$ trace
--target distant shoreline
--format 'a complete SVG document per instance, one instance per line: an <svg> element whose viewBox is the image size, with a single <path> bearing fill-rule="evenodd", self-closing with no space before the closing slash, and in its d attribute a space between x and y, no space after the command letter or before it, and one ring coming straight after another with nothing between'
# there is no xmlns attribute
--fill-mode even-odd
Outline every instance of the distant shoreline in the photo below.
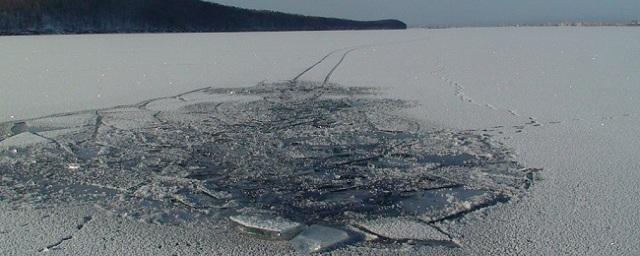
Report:
<svg viewBox="0 0 640 256"><path fill-rule="evenodd" d="M138 31L130 32L97 32L51 33L39 33L35 32L15 33L6 33L0 32L0 36L40 36L85 35L106 35L149 34L216 34L239 33L275 33L298 32L337 32L341 31L345 32L352 31L373 31L396 30L419 29L425 29L418 27L408 27L405 29L338 29L316 30L257 30L235 31L180 31L174 32L170 31L164 32L163 31L157 32ZM449 28L455 28L454 26Z"/></svg>
<svg viewBox="0 0 640 256"><path fill-rule="evenodd" d="M247 33L266 32L264 33L273 32L312 32L335 31L364 31L387 30L405 30L411 27L407 27L405 28L348 28L340 29L342 28L332 29L296 29L274 30L245 30L223 31L105 31L73 32L58 32L54 33L33 31L17 32L8 32L0 31L0 36L31 36L54 35L85 35L116 34L185 34L224 33Z"/></svg>
<svg viewBox="0 0 640 256"><path fill-rule="evenodd" d="M392 19L369 21L362 21L334 18L308 16L270 11L250 10L198 0L68 0L61 1L32 0L28 1L0 1L0 35L82 34L127 33L176 33L223 32L293 31L367 30L374 29L388 30L406 29L407 25L401 21Z"/></svg>
<svg viewBox="0 0 640 256"><path fill-rule="evenodd" d="M216 31L210 32L206 31L198 32L147 32L143 31L139 32L98 32L76 33L27 33L29 32L21 33L0 33L0 37L37 36L59 36L70 35L68 36L77 35L122 35L159 34L218 34L241 33L275 33L298 32L332 32L366 31L389 30L402 30L400 29L335 29L333 30L272 30L268 31L264 30L234 31ZM414 29L436 30L447 29L483 28L516 28L520 27L525 28L588 28L611 27L640 27L639 25L601 25L579 26L542 25L506 25L502 26L461 26L439 27L423 27L419 26L413 27L408 27L407 30Z"/></svg>

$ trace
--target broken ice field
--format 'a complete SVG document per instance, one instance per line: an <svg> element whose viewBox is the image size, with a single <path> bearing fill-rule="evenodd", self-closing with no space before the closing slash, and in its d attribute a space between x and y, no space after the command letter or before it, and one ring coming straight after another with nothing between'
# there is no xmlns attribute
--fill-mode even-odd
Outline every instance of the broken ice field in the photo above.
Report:
<svg viewBox="0 0 640 256"><path fill-rule="evenodd" d="M412 106L410 102L382 98L375 89L347 87L331 84L321 85L310 82L283 82L243 88L208 88L120 107L63 114L0 124L0 201L16 208L72 204L93 204L122 217L163 225L172 225L190 221L215 220L248 235L263 239L287 241L297 250L307 253L328 251L345 245L364 246L385 246L395 242L436 246L458 246L455 239L435 226L438 222L458 218L469 212L509 200L522 194L532 183L535 170L525 168L515 161L512 151L482 135L429 128L401 113Z"/></svg>

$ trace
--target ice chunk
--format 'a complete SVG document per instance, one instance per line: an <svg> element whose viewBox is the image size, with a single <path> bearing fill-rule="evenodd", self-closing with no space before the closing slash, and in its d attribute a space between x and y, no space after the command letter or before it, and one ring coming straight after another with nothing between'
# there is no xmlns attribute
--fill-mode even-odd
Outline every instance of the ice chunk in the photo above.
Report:
<svg viewBox="0 0 640 256"><path fill-rule="evenodd" d="M262 238L274 240L288 240L300 232L304 227L304 225L296 222L291 221L267 212L249 212L238 215L229 218L232 222L236 223L242 232L257 236Z"/></svg>
<svg viewBox="0 0 640 256"><path fill-rule="evenodd" d="M47 131L90 126L96 124L96 117L95 113L89 112L87 113L81 113L49 117L27 121L26 125L30 131Z"/></svg>
<svg viewBox="0 0 640 256"><path fill-rule="evenodd" d="M437 229L425 223L405 218L380 218L378 219L365 221L357 223L358 226L377 235L394 240L416 240L429 242L432 241L450 241L449 236L441 232Z"/></svg>
<svg viewBox="0 0 640 256"><path fill-rule="evenodd" d="M24 132L17 135L8 138L0 142L0 148L19 147L25 147L34 145L38 144L49 143L50 141L40 136L34 134L30 132Z"/></svg>
<svg viewBox="0 0 640 256"><path fill-rule="evenodd" d="M305 253L311 253L325 251L336 247L347 242L351 239L350 235L346 231L329 227L318 225L312 225L306 229L292 240L290 242L297 251Z"/></svg>
<svg viewBox="0 0 640 256"><path fill-rule="evenodd" d="M71 171L76 171L80 169L80 165L77 163L70 163L67 165L67 169Z"/></svg>
<svg viewBox="0 0 640 256"><path fill-rule="evenodd" d="M484 205L488 205L497 200L497 196L489 192L481 190L477 190L463 187L456 187L447 189L422 191L414 196L401 201L398 206L405 213L416 216L421 220L429 222L444 219Z"/></svg>
<svg viewBox="0 0 640 256"><path fill-rule="evenodd" d="M223 203L208 195L201 193L190 191L181 191L174 195L173 196L175 200L180 203L192 208L197 209L201 209L214 208Z"/></svg>
<svg viewBox="0 0 640 256"><path fill-rule="evenodd" d="M54 139L58 139L64 136L68 136L74 134L80 133L86 129L88 128L84 127L80 127L78 128L72 128L48 131L38 132L39 135L49 138Z"/></svg>
<svg viewBox="0 0 640 256"><path fill-rule="evenodd" d="M225 199L230 199L234 196L230 193L225 191L218 191L212 190L204 186L198 186L198 191L211 197L222 200Z"/></svg>
<svg viewBox="0 0 640 256"><path fill-rule="evenodd" d="M152 112L139 109L135 108L118 108L110 110L101 112L102 122L120 130L128 130L141 129L147 127L152 124L160 122L154 116Z"/></svg>

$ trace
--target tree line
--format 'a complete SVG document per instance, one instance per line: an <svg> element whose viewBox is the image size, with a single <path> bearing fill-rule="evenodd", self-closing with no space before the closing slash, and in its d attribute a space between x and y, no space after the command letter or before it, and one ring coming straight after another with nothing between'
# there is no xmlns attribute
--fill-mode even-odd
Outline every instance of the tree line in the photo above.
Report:
<svg viewBox="0 0 640 256"><path fill-rule="evenodd" d="M366 21L357 21L331 18L313 17L268 11L249 10L196 0L0 0L0 34L50 34L73 33L123 33L146 32L220 32L243 31L266 31L362 29L406 29L406 24L396 20Z"/></svg>

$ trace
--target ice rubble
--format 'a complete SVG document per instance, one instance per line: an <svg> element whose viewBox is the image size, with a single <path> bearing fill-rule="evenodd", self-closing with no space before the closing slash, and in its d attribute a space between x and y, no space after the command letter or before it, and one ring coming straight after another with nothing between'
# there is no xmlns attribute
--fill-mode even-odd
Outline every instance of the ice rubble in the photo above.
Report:
<svg viewBox="0 0 640 256"><path fill-rule="evenodd" d="M432 227L431 223L461 216L465 213L497 203L518 195L531 185L533 170L524 168L514 161L510 151L481 135L422 129L419 123L400 115L399 111L412 105L407 102L375 97L375 90L301 82L291 83L285 82L244 88L222 89L207 88L175 96L146 101L136 105L61 115L25 121L2 124L4 134L0 135L0 167L3 171L0 199L20 206L36 207L62 203L92 203L121 216L160 224L209 219L234 222L244 232L266 238L291 241L294 247L307 252L322 251L346 243L355 243L373 235L347 232L352 224L387 239L402 241L419 240L447 245L451 238ZM262 214L246 212L248 207ZM398 232L401 226L407 233Z"/></svg>

